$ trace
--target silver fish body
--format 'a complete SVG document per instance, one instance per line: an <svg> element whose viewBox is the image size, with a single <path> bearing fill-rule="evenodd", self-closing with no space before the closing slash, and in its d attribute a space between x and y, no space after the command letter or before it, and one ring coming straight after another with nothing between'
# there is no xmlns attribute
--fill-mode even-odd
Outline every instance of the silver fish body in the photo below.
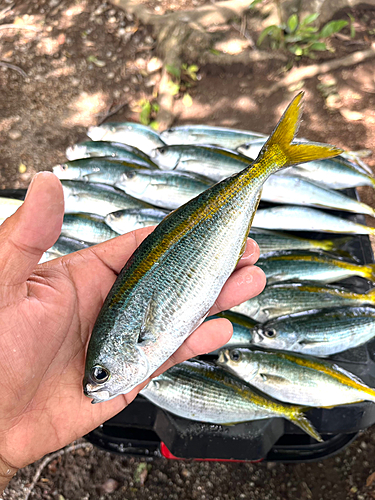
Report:
<svg viewBox="0 0 375 500"><path fill-rule="evenodd" d="M101 243L118 236L118 234L108 227L104 221L104 217L92 214L87 214L81 213L79 214L65 214L63 222L61 232L62 235L82 241L91 244Z"/></svg>
<svg viewBox="0 0 375 500"><path fill-rule="evenodd" d="M118 233L123 234L141 228L159 224L169 213L160 209L147 208L145 209L127 209L114 212L109 214L105 217L105 221L109 227Z"/></svg>
<svg viewBox="0 0 375 500"><path fill-rule="evenodd" d="M205 144L216 145L225 148L234 149L245 143L255 139L264 138L263 143L264 144L267 136L256 132L251 132L235 129L230 129L219 127L203 125L183 125L170 128L160 133L161 138L167 145L194 144ZM254 158L258 155L256 154Z"/></svg>
<svg viewBox="0 0 375 500"><path fill-rule="evenodd" d="M7 218L14 214L19 207L23 204L23 201L16 199L4 197L0 197L0 224L4 222Z"/></svg>
<svg viewBox="0 0 375 500"><path fill-rule="evenodd" d="M256 326L256 322L245 315L232 311L225 311L217 314L213 316L208 317L205 321L209 321L213 319L224 318L228 320L232 323L233 329L233 333L231 339L224 345L227 347L240 345L245 346L250 346L252 342L252 331Z"/></svg>
<svg viewBox="0 0 375 500"><path fill-rule="evenodd" d="M45 262L82 250L90 246L90 244L76 239L60 235L60 236L54 245L43 254L42 258L39 263Z"/></svg>
<svg viewBox="0 0 375 500"><path fill-rule="evenodd" d="M94 141L107 141L123 143L132 146L136 147L148 155L153 149L164 145L163 141L155 131L145 125L129 122L109 122L98 126L91 126L86 134Z"/></svg>
<svg viewBox="0 0 375 500"><path fill-rule="evenodd" d="M161 169L170 170L174 169L180 171L190 172L202 175L216 181L220 181L229 176L239 172L252 161L248 157L227 149L212 146L198 145L171 145L155 149L151 155Z"/></svg>
<svg viewBox="0 0 375 500"><path fill-rule="evenodd" d="M67 148L66 152L66 156L69 161L80 159L95 157L104 157L116 159L120 158L123 160L136 163L150 169L159 167L144 153L139 149L135 147L120 143L103 141L87 141L82 143L76 144Z"/></svg>
<svg viewBox="0 0 375 500"><path fill-rule="evenodd" d="M326 208L370 215L373 216L375 212L373 208L341 193L324 187L314 182L297 177L286 175L272 175L266 182L263 187L261 200L270 202Z"/></svg>
<svg viewBox="0 0 375 500"><path fill-rule="evenodd" d="M124 191L128 194L158 207L171 210L175 209L186 203L214 184L212 180L182 172L149 170L145 170L130 171L125 174L120 181L116 183L116 186Z"/></svg>
<svg viewBox="0 0 375 500"><path fill-rule="evenodd" d="M375 264L360 265L339 260L323 255L317 255L310 253L294 253L290 252L282 255L276 255L258 259L257 265L263 270L266 275L268 284L292 281L302 282L331 283L353 276L360 276L372 280L375 275Z"/></svg>
<svg viewBox="0 0 375 500"><path fill-rule="evenodd" d="M263 394L259 394L243 381L234 377L220 368L201 361L187 361L171 368L151 381L140 393L158 406L179 416L193 420L217 424L231 424L274 417L284 417L301 427L316 439L322 440L303 415L300 408L287 405L269 399Z"/></svg>
<svg viewBox="0 0 375 500"><path fill-rule="evenodd" d="M365 304L375 305L375 292L372 290L364 294L359 294L351 292L346 289L333 286L318 286L294 283L287 284L276 284L267 286L261 294L233 308L232 311L245 315L251 318L255 321L262 323L274 318L299 312L327 308L346 306L357 306Z"/></svg>
<svg viewBox="0 0 375 500"><path fill-rule="evenodd" d="M375 308L363 306L357 307L336 308L308 313L299 313L272 320L255 328L253 332L253 343L261 347L281 350L285 350L322 357L326 357L364 344L375 336Z"/></svg>
<svg viewBox="0 0 375 500"><path fill-rule="evenodd" d="M65 213L90 213L105 216L110 213L127 208L150 208L150 205L126 194L122 191L111 186L105 184L71 181L62 181L63 191L64 191Z"/></svg>
<svg viewBox="0 0 375 500"><path fill-rule="evenodd" d="M132 172L135 169L149 168L141 164L120 159L104 157L93 157L91 158L79 159L55 166L53 169L54 174L61 180L70 180L101 183L104 184L113 185L122 179L124 173Z"/></svg>
<svg viewBox="0 0 375 500"><path fill-rule="evenodd" d="M348 219L341 218L313 208L294 206L279 206L258 210L254 218L253 227L276 230L327 232L349 234L375 234L375 228L356 223Z"/></svg>
<svg viewBox="0 0 375 500"><path fill-rule="evenodd" d="M294 353L242 348L222 349L216 363L234 375L239 377L270 396L284 402L316 407L329 407L367 400L375 402L375 391L369 387L353 374L331 362Z"/></svg>

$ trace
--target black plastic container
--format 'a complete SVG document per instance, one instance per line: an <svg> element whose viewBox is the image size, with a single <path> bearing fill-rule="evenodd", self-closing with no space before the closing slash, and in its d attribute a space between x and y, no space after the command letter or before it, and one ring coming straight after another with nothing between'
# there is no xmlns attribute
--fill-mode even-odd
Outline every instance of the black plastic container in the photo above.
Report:
<svg viewBox="0 0 375 500"><path fill-rule="evenodd" d="M109 451L131 456L159 457L204 460L215 460L304 462L323 459L336 453L345 447L357 436L358 432L367 428L375 423L375 404L368 402L357 403L328 409L315 408L308 411L306 415L324 439L324 443L318 443L290 422L282 418L273 418L238 424L234 426L222 426L191 421L174 415L159 408L139 395L126 409L87 435L86 438L95 445ZM329 357L342 367L358 376L369 386L375 387L375 338L363 346ZM369 238L359 234L350 249L354 257L361 263L373 263L374 259ZM371 287L370 283L361 278L354 277L340 282L357 293L364 293ZM0 192L0 196L23 198L25 190L8 190ZM306 233L302 236L319 239L326 238L328 234ZM364 217L349 215L350 219L360 223L365 223ZM355 190L349 190L348 194L355 196ZM336 212L340 217L345 216L343 212Z"/></svg>

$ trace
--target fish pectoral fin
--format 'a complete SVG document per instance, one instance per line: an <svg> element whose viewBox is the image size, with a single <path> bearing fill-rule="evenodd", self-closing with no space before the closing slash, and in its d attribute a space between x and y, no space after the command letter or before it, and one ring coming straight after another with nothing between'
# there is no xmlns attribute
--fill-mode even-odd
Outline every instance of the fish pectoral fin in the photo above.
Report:
<svg viewBox="0 0 375 500"><path fill-rule="evenodd" d="M281 376L267 373L261 373L259 374L263 382L274 383L276 383L285 382L285 378Z"/></svg>
<svg viewBox="0 0 375 500"><path fill-rule="evenodd" d="M143 343L147 341L152 341L157 339L154 332L154 328L155 322L157 315L156 302L152 296L146 307L140 330L139 338L138 339L138 343Z"/></svg>

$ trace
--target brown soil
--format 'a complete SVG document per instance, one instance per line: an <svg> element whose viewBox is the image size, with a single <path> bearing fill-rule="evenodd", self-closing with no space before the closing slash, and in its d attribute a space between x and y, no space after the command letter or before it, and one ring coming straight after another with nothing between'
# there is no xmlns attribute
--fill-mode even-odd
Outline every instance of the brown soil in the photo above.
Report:
<svg viewBox="0 0 375 500"><path fill-rule="evenodd" d="M33 175L63 160L66 147L84 139L87 127L103 121L107 115L121 107L109 120L139 121L139 100L151 98L160 77L160 69L153 70L156 48L151 28L140 25L132 16L99 0L21 0L7 13L2 10L11 4L5 0L0 7L0 24L16 23L19 29L0 29L0 60L20 67L27 75L27 79L13 69L0 67L0 145L1 151L0 188L27 187ZM154 461L142 487L134 479L140 461L113 456L98 450L88 451L80 450L59 459L44 470L30 498L65 499L109 498L118 499L268 499L351 499L366 500L375 498L375 486L366 487L366 479L374 470L375 434L368 431L346 451L322 463L298 465L231 464ZM299 135L309 139L331 143L349 150L373 149L375 142L375 58L361 64L307 80L292 88L281 90L266 98L258 96L257 90L270 86L284 75L285 63L277 59L222 67L219 54L216 63L199 68L200 81L188 91L193 99L192 107L185 107L181 98L175 101L175 123L205 123L269 133L292 96L302 87L306 92L304 118ZM354 51L366 49L375 39L375 12L364 6L349 12L355 17L356 38L350 39L348 28L329 42L334 52L318 53L316 62L344 56ZM24 498L23 486L31 482L36 464L19 472L4 497L12 500ZM205 1L152 0L147 4L157 13L202 5ZM375 207L375 196L369 187L360 190L366 201ZM109 478L118 481L114 493L104 493ZM239 32L229 26L222 36L240 38ZM366 160L375 170L375 157L372 153ZM312 60L306 58L296 62L300 66L310 64ZM347 11L341 11L334 18L345 18ZM260 32L252 32L251 36L255 41ZM33 26L37 31L25 30L25 26Z"/></svg>

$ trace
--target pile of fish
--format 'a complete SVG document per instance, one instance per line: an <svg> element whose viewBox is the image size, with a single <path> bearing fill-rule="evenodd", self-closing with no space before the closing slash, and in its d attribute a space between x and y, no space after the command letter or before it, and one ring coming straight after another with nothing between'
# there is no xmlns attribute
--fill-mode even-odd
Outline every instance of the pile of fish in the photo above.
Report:
<svg viewBox="0 0 375 500"><path fill-rule="evenodd" d="M351 154L341 154L335 157L294 165L271 175L264 183L261 200L268 203L257 210L249 235L259 244L261 256L257 264L267 275L267 286L260 295L220 315L230 320L234 328L233 339L218 354L215 363L199 360L191 360L176 366L152 380L142 392L144 396L168 411L190 419L221 424L228 424L276 416L289 419L317 440L322 440L306 418L302 407L329 407L366 400L375 402L375 391L333 362L322 358L362 345L375 336L375 290L356 294L339 281L356 275L371 284L375 279L375 265L355 263L352 256L356 234L375 234L375 229L328 212L332 210L375 216L373 208L345 194L342 190L364 185L375 187L375 180L367 166ZM221 181L244 171L263 148L268 138L262 134L202 125L179 126L158 133L146 126L128 122L106 124L88 129L89 141L72 146L66 150L67 162L54 167L53 171L62 180L65 202L65 215L60 239L44 256L43 261L59 257L142 227L159 224L170 213L185 204ZM144 337L152 336L147 323L157 315L151 293L143 307L144 319L139 327ZM22 203L0 197L0 223ZM86 388L85 392L98 403L117 395L106 390L99 391ZM128 391L156 369L148 356L148 365L139 381L135 377ZM317 232L315 239L293 235L293 231ZM95 367L96 382L101 383L109 374ZM299 146L310 145L301 139L293 142ZM208 261L200 257L203 274ZM109 301L119 301L111 291ZM198 316L190 329L200 325ZM171 221L169 231L173 233L174 227ZM339 233L332 237L324 233ZM142 357L137 362L146 363Z"/></svg>

